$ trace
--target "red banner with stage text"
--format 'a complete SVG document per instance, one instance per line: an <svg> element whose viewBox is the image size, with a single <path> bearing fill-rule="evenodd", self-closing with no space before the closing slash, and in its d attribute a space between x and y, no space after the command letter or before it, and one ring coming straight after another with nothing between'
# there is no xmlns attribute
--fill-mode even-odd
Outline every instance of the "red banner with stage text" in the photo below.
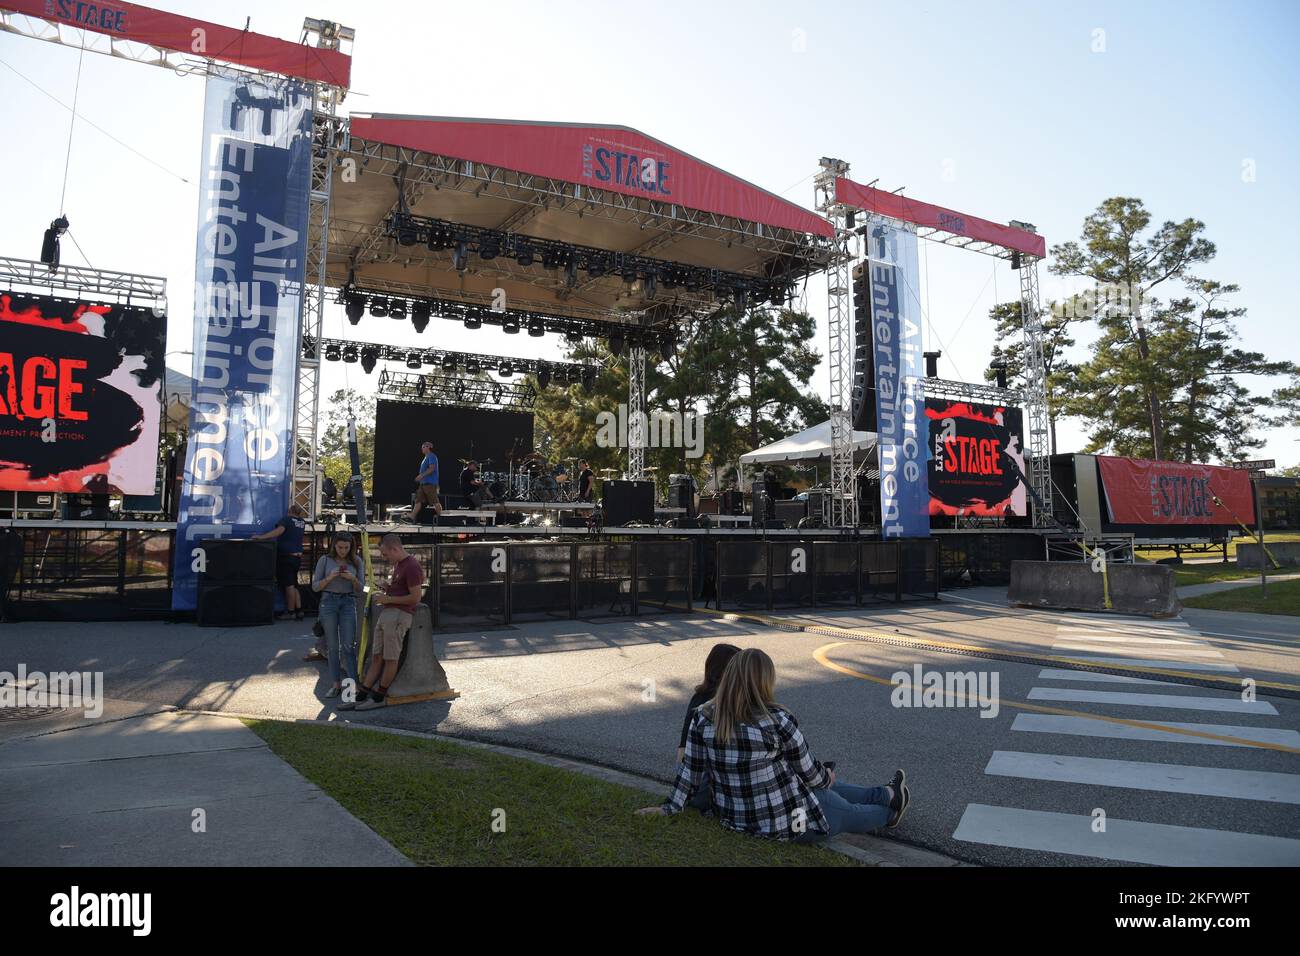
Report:
<svg viewBox="0 0 1300 956"><path fill-rule="evenodd" d="M1218 525L1253 524L1254 506L1249 476L1246 472L1218 466L1102 456L1097 456L1097 462L1111 522L1118 524L1164 524Z"/></svg>

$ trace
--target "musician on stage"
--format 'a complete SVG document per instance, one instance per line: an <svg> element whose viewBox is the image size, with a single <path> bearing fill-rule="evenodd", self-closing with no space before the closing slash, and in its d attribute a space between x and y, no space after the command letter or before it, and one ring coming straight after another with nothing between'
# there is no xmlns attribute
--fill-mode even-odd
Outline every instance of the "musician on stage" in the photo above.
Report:
<svg viewBox="0 0 1300 956"><path fill-rule="evenodd" d="M421 462L420 470L416 477L417 489L416 499L411 515L411 522L416 523L422 507L427 503L432 505L436 516L441 514L442 508L439 498L439 461L433 450L432 442L426 441L420 446L424 456Z"/></svg>
<svg viewBox="0 0 1300 956"><path fill-rule="evenodd" d="M490 492L486 489L484 481L478 477L477 462L473 461L467 461L460 475L460 487L465 509L476 509L487 499L491 498Z"/></svg>
<svg viewBox="0 0 1300 956"><path fill-rule="evenodd" d="M578 502L594 502L594 488L595 476L586 459L578 461L580 472L578 480L579 485Z"/></svg>

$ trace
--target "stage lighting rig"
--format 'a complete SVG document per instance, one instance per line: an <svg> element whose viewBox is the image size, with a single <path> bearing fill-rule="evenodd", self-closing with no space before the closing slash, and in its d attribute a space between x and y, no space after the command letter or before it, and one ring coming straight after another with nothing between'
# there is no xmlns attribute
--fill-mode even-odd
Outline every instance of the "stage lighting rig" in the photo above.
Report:
<svg viewBox="0 0 1300 956"><path fill-rule="evenodd" d="M547 367L542 367L537 374L537 379L540 389L544 390L547 389L551 381L552 375L551 370Z"/></svg>
<svg viewBox="0 0 1300 956"><path fill-rule="evenodd" d="M61 215L53 221L44 233L41 252L40 261L50 267L50 271L56 271L60 262L60 237L68 231L70 224L66 216Z"/></svg>
<svg viewBox="0 0 1300 956"><path fill-rule="evenodd" d="M508 334L516 334L520 331L521 325L519 316L511 314L505 314L502 319L502 327L504 332Z"/></svg>
<svg viewBox="0 0 1300 956"><path fill-rule="evenodd" d="M621 357L625 344L625 333L621 330L615 330L610 333L607 341L610 352L616 357Z"/></svg>
<svg viewBox="0 0 1300 956"><path fill-rule="evenodd" d="M450 373L456 371L456 358L449 354L443 357L441 365L444 372Z"/></svg>
<svg viewBox="0 0 1300 956"><path fill-rule="evenodd" d="M513 247L513 253L516 263L522 267L528 267L532 265L534 261L534 253L532 247L524 241L520 240L516 240Z"/></svg>
<svg viewBox="0 0 1300 956"><path fill-rule="evenodd" d="M500 240L497 235L490 233L486 233L479 239L478 248L478 254L481 259L488 261L495 259L500 252Z"/></svg>
<svg viewBox="0 0 1300 956"><path fill-rule="evenodd" d="M369 307L370 316L380 318L387 317L388 313L388 299L381 297L375 296L370 298Z"/></svg>
<svg viewBox="0 0 1300 956"><path fill-rule="evenodd" d="M360 359L363 370L367 374L371 374L373 371L377 362L379 354L378 349L369 346L361 351Z"/></svg>
<svg viewBox="0 0 1300 956"><path fill-rule="evenodd" d="M394 298L389 300L388 311L389 317L395 320L404 321L406 317L406 311L407 303L403 299Z"/></svg>
<svg viewBox="0 0 1300 956"><path fill-rule="evenodd" d="M336 362L341 360L341 350L337 344L329 344L324 350L324 358L328 361Z"/></svg>
<svg viewBox="0 0 1300 956"><path fill-rule="evenodd" d="M528 334L532 337L543 337L546 332L546 326L544 321L539 317L535 317L529 320L528 327Z"/></svg>
<svg viewBox="0 0 1300 956"><path fill-rule="evenodd" d="M483 323L482 318L479 314L473 311L467 311L464 316L463 322L464 326L467 330L475 330L481 328Z"/></svg>
<svg viewBox="0 0 1300 956"><path fill-rule="evenodd" d="M358 324L366 308L366 298L353 291L347 291L344 295L344 303L346 316L349 322L354 326Z"/></svg>
<svg viewBox="0 0 1300 956"><path fill-rule="evenodd" d="M596 376L594 370L584 370L581 375L581 383L585 393L590 394L594 391Z"/></svg>
<svg viewBox="0 0 1300 956"><path fill-rule="evenodd" d="M341 354L342 362L352 364L358 362L358 352L355 346L350 345L343 347Z"/></svg>
<svg viewBox="0 0 1300 956"><path fill-rule="evenodd" d="M498 372L499 376L507 379L511 377L513 373L513 369L511 363L507 362L502 362L499 367Z"/></svg>
<svg viewBox="0 0 1300 956"><path fill-rule="evenodd" d="M420 369L422 366L422 362L420 354L415 351L413 351L408 354L406 361L406 366L411 369L416 370Z"/></svg>
<svg viewBox="0 0 1300 956"><path fill-rule="evenodd" d="M467 267L469 254L467 242L461 240L456 242L452 255L452 265L458 271L465 271Z"/></svg>
<svg viewBox="0 0 1300 956"><path fill-rule="evenodd" d="M411 305L411 313L413 326L418 333L423 333L427 327L431 316L432 310L431 306L427 301L421 300L414 300Z"/></svg>

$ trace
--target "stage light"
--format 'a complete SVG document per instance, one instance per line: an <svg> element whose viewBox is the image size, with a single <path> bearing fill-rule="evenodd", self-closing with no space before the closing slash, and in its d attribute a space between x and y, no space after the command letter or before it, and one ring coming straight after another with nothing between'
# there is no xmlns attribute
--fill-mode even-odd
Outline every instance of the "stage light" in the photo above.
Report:
<svg viewBox="0 0 1300 956"><path fill-rule="evenodd" d="M609 334L608 340L608 346L611 353L616 357L620 357L624 349L625 341L623 330L615 330Z"/></svg>
<svg viewBox="0 0 1300 956"><path fill-rule="evenodd" d="M465 271L468 260L468 247L465 241L461 240L457 242L452 255L452 266L458 271Z"/></svg>
<svg viewBox="0 0 1300 956"><path fill-rule="evenodd" d="M517 334L520 330L520 321L517 315L507 314L502 318L502 330L508 334Z"/></svg>
<svg viewBox="0 0 1300 956"><path fill-rule="evenodd" d="M624 283L629 284L635 283L638 277L637 268L632 264L625 264L621 270L621 277Z"/></svg>
<svg viewBox="0 0 1300 956"><path fill-rule="evenodd" d="M659 334L657 346L659 354L664 358L668 358L676 353L676 334L670 330Z"/></svg>
<svg viewBox="0 0 1300 956"><path fill-rule="evenodd" d="M573 344L577 344L582 342L584 337L583 333L580 327L576 326L570 326L566 329L565 334L567 341Z"/></svg>
<svg viewBox="0 0 1300 956"><path fill-rule="evenodd" d="M533 337L541 337L545 335L546 329L544 320L539 317L535 317L529 321L528 330L529 335Z"/></svg>
<svg viewBox="0 0 1300 956"><path fill-rule="evenodd" d="M478 375L481 370L480 362L476 359L471 358L466 361L466 372L471 375Z"/></svg>
<svg viewBox="0 0 1300 956"><path fill-rule="evenodd" d="M388 316L388 304L387 299L380 297L372 297L370 301L369 308L371 316L381 318Z"/></svg>
<svg viewBox="0 0 1300 956"><path fill-rule="evenodd" d="M60 260L60 238L68 229L70 224L66 217L60 216L53 221L44 233L41 254L41 263L51 266L51 272L58 267Z"/></svg>
<svg viewBox="0 0 1300 956"><path fill-rule="evenodd" d="M644 299L652 299L656 296L658 277L656 272L649 272L646 276L644 283Z"/></svg>
<svg viewBox="0 0 1300 956"><path fill-rule="evenodd" d="M401 321L405 320L407 304L404 300L395 298L389 300L388 314L390 318Z"/></svg>
<svg viewBox="0 0 1300 956"><path fill-rule="evenodd" d="M699 291L704 284L704 280L698 271L692 271L687 274L684 284L686 291L693 293Z"/></svg>
<svg viewBox="0 0 1300 956"><path fill-rule="evenodd" d="M573 287L576 283L576 263L570 258L566 266L566 275L565 273L566 286Z"/></svg>
<svg viewBox="0 0 1300 956"><path fill-rule="evenodd" d="M429 322L432 310L430 303L426 301L416 301L412 303L412 319L413 325L417 333L423 333L427 327Z"/></svg>
<svg viewBox="0 0 1300 956"><path fill-rule="evenodd" d="M502 362L498 370L498 374L503 378L510 378L514 372L510 362Z"/></svg>
<svg viewBox="0 0 1300 956"><path fill-rule="evenodd" d="M326 344L324 351L324 358L328 361L339 361L341 358L341 350L338 344L334 343Z"/></svg>
<svg viewBox="0 0 1300 956"><path fill-rule="evenodd" d="M789 293L786 287L780 284L776 284L771 287L770 296L770 301L772 305L779 307L784 306L787 302Z"/></svg>
<svg viewBox="0 0 1300 956"><path fill-rule="evenodd" d="M604 275L606 271L606 262L604 257L599 255L591 255L587 257L586 266L586 270L589 276L593 278L598 278Z"/></svg>
<svg viewBox="0 0 1300 956"><path fill-rule="evenodd" d="M478 254L481 259L490 261L496 258L500 251L500 239L494 234L489 234L480 235L478 246Z"/></svg>
<svg viewBox="0 0 1300 956"><path fill-rule="evenodd" d="M581 381L583 389L587 394L591 394L594 390L596 378L594 369L585 368L581 374Z"/></svg>
<svg viewBox="0 0 1300 956"><path fill-rule="evenodd" d="M532 247L525 243L517 240L514 249L515 261L522 267L528 267L532 265L534 261L534 253Z"/></svg>
<svg viewBox="0 0 1300 956"><path fill-rule="evenodd" d="M366 298L353 291L348 291L345 295L344 299L345 311L348 321L353 325L357 325L366 307Z"/></svg>
<svg viewBox="0 0 1300 956"><path fill-rule="evenodd" d="M559 250L547 248L542 251L542 267L549 270L553 270L562 265L563 257Z"/></svg>
<svg viewBox="0 0 1300 956"><path fill-rule="evenodd" d="M420 369L422 365L420 353L413 351L408 354L406 361L406 366L411 369Z"/></svg>
<svg viewBox="0 0 1300 956"><path fill-rule="evenodd" d="M538 371L537 378L539 388L543 390L547 389L551 381L552 375L551 370L547 367L543 367Z"/></svg>
<svg viewBox="0 0 1300 956"><path fill-rule="evenodd" d="M362 367L365 373L369 374L373 372L379 356L378 350L374 348L367 348L362 350L360 357Z"/></svg>
<svg viewBox="0 0 1300 956"><path fill-rule="evenodd" d="M355 346L349 345L343 348L341 358L344 363L356 363L358 359L358 353Z"/></svg>
<svg viewBox="0 0 1300 956"><path fill-rule="evenodd" d="M1022 263L1020 251L1013 251L1011 257L1011 268L1014 270L1020 270Z"/></svg>
<svg viewBox="0 0 1300 956"><path fill-rule="evenodd" d="M410 219L406 217L399 218L397 229L397 239L400 245L409 247L415 245L419 240L419 230L417 225Z"/></svg>
<svg viewBox="0 0 1300 956"><path fill-rule="evenodd" d="M463 322L465 328L471 330L475 330L482 327L482 317L475 311L467 311L464 317Z"/></svg>
<svg viewBox="0 0 1300 956"><path fill-rule="evenodd" d="M668 268L663 271L661 278L662 285L665 290L675 290L680 284L680 273L678 269L674 268Z"/></svg>
<svg viewBox="0 0 1300 956"><path fill-rule="evenodd" d="M742 311L746 309L747 303L747 291L742 287L737 286L735 290L734 295L734 303L737 308Z"/></svg>
<svg viewBox="0 0 1300 956"><path fill-rule="evenodd" d="M441 364L444 372L451 373L455 371L456 367L456 358L452 355L448 354L443 357Z"/></svg>

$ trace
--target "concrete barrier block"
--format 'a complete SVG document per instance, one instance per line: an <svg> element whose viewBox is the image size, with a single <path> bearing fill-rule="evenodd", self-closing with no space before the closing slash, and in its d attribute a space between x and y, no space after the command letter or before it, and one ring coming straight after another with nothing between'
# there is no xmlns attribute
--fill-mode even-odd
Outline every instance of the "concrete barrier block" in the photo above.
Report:
<svg viewBox="0 0 1300 956"><path fill-rule="evenodd" d="M1247 569L1259 569L1265 566L1272 567L1267 558L1262 552L1258 544L1239 541L1237 545L1237 567ZM1266 541L1267 549L1282 567L1300 566L1300 542L1276 542L1270 543Z"/></svg>
<svg viewBox="0 0 1300 956"><path fill-rule="evenodd" d="M1007 601L1013 606L1096 611L1105 611L1105 590L1102 573L1093 570L1092 562L1013 561ZM1106 566L1111 610L1117 613L1162 617L1176 616L1183 609L1177 595L1173 569L1164 566L1115 564Z"/></svg>

